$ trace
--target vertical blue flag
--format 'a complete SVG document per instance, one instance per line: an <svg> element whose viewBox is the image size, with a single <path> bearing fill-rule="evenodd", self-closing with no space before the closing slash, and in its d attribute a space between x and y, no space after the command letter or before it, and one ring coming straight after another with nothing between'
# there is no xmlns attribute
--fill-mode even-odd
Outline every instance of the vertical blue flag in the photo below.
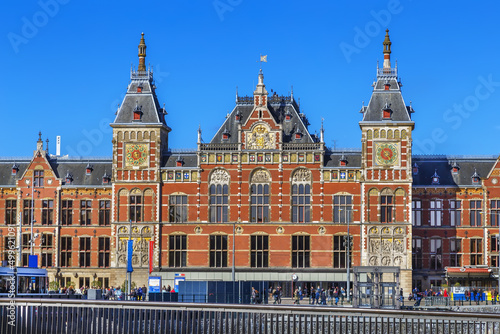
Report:
<svg viewBox="0 0 500 334"><path fill-rule="evenodd" d="M127 272L133 272L132 262L133 248L133 240L128 240L127 247Z"/></svg>

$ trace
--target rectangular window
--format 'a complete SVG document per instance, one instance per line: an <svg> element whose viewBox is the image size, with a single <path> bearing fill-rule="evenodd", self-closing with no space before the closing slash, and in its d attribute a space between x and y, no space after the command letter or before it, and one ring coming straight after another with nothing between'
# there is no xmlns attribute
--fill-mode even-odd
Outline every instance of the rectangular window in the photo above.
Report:
<svg viewBox="0 0 500 334"><path fill-rule="evenodd" d="M461 201L459 200L450 200L449 205L450 203L449 213L450 211L450 225L453 226L460 226L461 224Z"/></svg>
<svg viewBox="0 0 500 334"><path fill-rule="evenodd" d="M251 267L257 268L268 267L269 265L269 236L265 235L252 235L250 240L251 244Z"/></svg>
<svg viewBox="0 0 500 334"><path fill-rule="evenodd" d="M460 267L462 266L461 251L461 239L450 239L450 266L453 267Z"/></svg>
<svg viewBox="0 0 500 334"><path fill-rule="evenodd" d="M490 237L491 257L491 267L499 267L499 251L500 249L499 240L498 236L494 236L494 235Z"/></svg>
<svg viewBox="0 0 500 334"><path fill-rule="evenodd" d="M334 236L333 243L333 267L336 268L346 268L347 250L346 244L347 240L347 235L345 236L340 236L336 235L338 236ZM349 256L350 266L352 263L352 254L353 253L349 252Z"/></svg>
<svg viewBox="0 0 500 334"><path fill-rule="evenodd" d="M413 269L422 269L423 267L422 245L422 239L421 239L416 238L412 239L412 265Z"/></svg>
<svg viewBox="0 0 500 334"><path fill-rule="evenodd" d="M142 195L131 195L130 198L130 219L134 222L141 222L142 220Z"/></svg>
<svg viewBox="0 0 500 334"><path fill-rule="evenodd" d="M35 172L34 170L34 187L44 187L44 171L40 170L36 170Z"/></svg>
<svg viewBox="0 0 500 334"><path fill-rule="evenodd" d="M92 210L92 201L90 200L81 200L80 211L80 225L91 225Z"/></svg>
<svg viewBox="0 0 500 334"><path fill-rule="evenodd" d="M110 265L110 238L108 237L99 237L98 240L98 266L101 268L108 268Z"/></svg>
<svg viewBox="0 0 500 334"><path fill-rule="evenodd" d="M52 225L53 223L53 200L42 200L42 225Z"/></svg>
<svg viewBox="0 0 500 334"><path fill-rule="evenodd" d="M183 222L187 222L187 195L169 195L169 222L175 222L179 223Z"/></svg>
<svg viewBox="0 0 500 334"><path fill-rule="evenodd" d="M470 239L470 265L482 265L482 256L483 252L482 247L482 239Z"/></svg>
<svg viewBox="0 0 500 334"><path fill-rule="evenodd" d="M292 184L292 222L306 223L310 221L310 184Z"/></svg>
<svg viewBox="0 0 500 334"><path fill-rule="evenodd" d="M100 200L99 203L99 225L102 226L109 226L110 224L110 205L111 201L109 200Z"/></svg>
<svg viewBox="0 0 500 334"><path fill-rule="evenodd" d="M413 200L412 203L412 225L415 226L421 226L422 224L422 204L420 200Z"/></svg>
<svg viewBox="0 0 500 334"><path fill-rule="evenodd" d="M292 268L306 268L310 267L310 236L306 235L297 235L292 237Z"/></svg>
<svg viewBox="0 0 500 334"><path fill-rule="evenodd" d="M442 239L430 239L430 269L431 269L435 270L442 269Z"/></svg>
<svg viewBox="0 0 500 334"><path fill-rule="evenodd" d="M258 223L269 222L269 184L254 184L251 186L250 211L250 221Z"/></svg>
<svg viewBox="0 0 500 334"><path fill-rule="evenodd" d="M26 233L22 235L21 246L22 250L21 259L21 264L23 267L27 267L31 248L31 235Z"/></svg>
<svg viewBox="0 0 500 334"><path fill-rule="evenodd" d="M9 225L12 224L16 224L16 218L17 212L16 208L17 204L17 200L13 199L13 200L6 199L5 218L5 224Z"/></svg>
<svg viewBox="0 0 500 334"><path fill-rule="evenodd" d="M169 235L169 267L186 267L187 257L187 235Z"/></svg>
<svg viewBox="0 0 500 334"><path fill-rule="evenodd" d="M210 185L210 222L223 223L228 221L228 185Z"/></svg>
<svg viewBox="0 0 500 334"><path fill-rule="evenodd" d="M442 200L431 200L430 203L430 226L441 226L442 224Z"/></svg>
<svg viewBox="0 0 500 334"><path fill-rule="evenodd" d="M481 226L481 200L471 200L470 203L470 225L473 226Z"/></svg>
<svg viewBox="0 0 500 334"><path fill-rule="evenodd" d="M33 208L33 201L30 199L26 199L28 200L23 200L23 225L30 225L32 220Z"/></svg>
<svg viewBox="0 0 500 334"><path fill-rule="evenodd" d="M73 201L71 200L62 200L61 207L61 224L64 225L72 225L73 209Z"/></svg>
<svg viewBox="0 0 500 334"><path fill-rule="evenodd" d="M384 223L388 223L392 222L393 202L393 196L381 196L381 222Z"/></svg>
<svg viewBox="0 0 500 334"><path fill-rule="evenodd" d="M490 216L491 220L491 226L500 226L500 200L491 200L490 207L491 212Z"/></svg>
<svg viewBox="0 0 500 334"><path fill-rule="evenodd" d="M53 254L53 235L51 234L43 233L41 239L41 266L44 267L52 267L53 263L52 264Z"/></svg>
<svg viewBox="0 0 500 334"><path fill-rule="evenodd" d="M334 195L334 204L333 211L334 223L348 223L346 222L352 223L352 196L348 195Z"/></svg>
<svg viewBox="0 0 500 334"><path fill-rule="evenodd" d="M210 267L227 267L227 235L210 235Z"/></svg>
<svg viewBox="0 0 500 334"><path fill-rule="evenodd" d="M79 286L81 287L85 286L83 287L89 287L90 285L90 277L79 277Z"/></svg>
<svg viewBox="0 0 500 334"><path fill-rule="evenodd" d="M61 267L71 267L72 265L71 261L72 257L72 237L61 237L60 242L60 263Z"/></svg>
<svg viewBox="0 0 500 334"><path fill-rule="evenodd" d="M82 267L90 267L91 265L91 238L89 237L82 237L80 238L79 259L79 266Z"/></svg>

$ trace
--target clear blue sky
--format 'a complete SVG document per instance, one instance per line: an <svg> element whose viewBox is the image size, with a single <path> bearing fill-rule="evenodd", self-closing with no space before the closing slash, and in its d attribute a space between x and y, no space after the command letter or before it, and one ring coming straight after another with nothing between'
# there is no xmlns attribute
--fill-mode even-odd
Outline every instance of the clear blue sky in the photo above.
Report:
<svg viewBox="0 0 500 334"><path fill-rule="evenodd" d="M271 1L249 0L163 1L96 1L42 0L38 1L13 1L3 4L0 32L2 75L0 82L2 123L0 156L30 156L35 148L39 130L49 140L51 153L55 153L55 137L62 136L62 154L93 156L112 156L110 123L127 87L131 62L137 65L137 48L141 32L145 33L148 61L154 68L159 99L168 111L167 121L171 129L170 148L196 148L197 128L201 124L204 141L210 140L234 105L236 85L241 95L251 95L257 80L259 54L268 54L268 63L263 65L266 87L287 95L291 86L310 122L311 133L319 131L323 117L327 146L360 147L359 112L363 101L369 102L378 59L382 61L382 44L386 28L390 29L393 65L397 58L406 103L412 102L415 110L414 153L439 154L500 154L500 79L498 3L462 1L446 2L408 1Z"/></svg>

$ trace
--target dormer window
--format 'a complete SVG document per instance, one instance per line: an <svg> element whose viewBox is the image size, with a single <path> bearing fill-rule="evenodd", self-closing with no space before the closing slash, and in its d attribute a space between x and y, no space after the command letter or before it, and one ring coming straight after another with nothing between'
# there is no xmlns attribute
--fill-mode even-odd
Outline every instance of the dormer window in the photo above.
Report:
<svg viewBox="0 0 500 334"><path fill-rule="evenodd" d="M176 158L176 166L178 167L182 167L184 163L183 158L181 156L178 156L177 160Z"/></svg>
<svg viewBox="0 0 500 334"><path fill-rule="evenodd" d="M102 178L102 183L105 184L109 184L111 179L111 178L105 171L105 173Z"/></svg>
<svg viewBox="0 0 500 334"><path fill-rule="evenodd" d="M348 162L347 158L343 155L342 156L340 160L340 166L343 167L347 166Z"/></svg>
<svg viewBox="0 0 500 334"><path fill-rule="evenodd" d="M472 176L472 184L475 185L479 185L480 183L480 177L477 172L475 168L474 174Z"/></svg>
<svg viewBox="0 0 500 334"><path fill-rule="evenodd" d="M236 111L235 118L235 120L238 122L242 121L241 120L241 113L239 109Z"/></svg>
<svg viewBox="0 0 500 334"><path fill-rule="evenodd" d="M227 128L225 128L222 134L222 139L224 140L228 140L230 135L229 130L228 132Z"/></svg>
<svg viewBox="0 0 500 334"><path fill-rule="evenodd" d="M86 167L86 175L91 175L93 168L93 166L88 163Z"/></svg>
<svg viewBox="0 0 500 334"><path fill-rule="evenodd" d="M143 88L142 83L139 83L138 87L137 85L137 93L142 93Z"/></svg>
<svg viewBox="0 0 500 334"><path fill-rule="evenodd" d="M432 183L433 185L437 185L439 184L439 180L440 178L438 174L437 173L437 169L435 169L435 172L432 177Z"/></svg>
<svg viewBox="0 0 500 334"><path fill-rule="evenodd" d="M292 117L292 115L290 111L288 109L285 114L285 119L286 121L290 121Z"/></svg>
<svg viewBox="0 0 500 334"><path fill-rule="evenodd" d="M418 163L414 163L413 168L412 166L412 171L413 175L418 175L419 168L417 164Z"/></svg>
<svg viewBox="0 0 500 334"><path fill-rule="evenodd" d="M301 139L303 135L300 129L298 129L295 134L295 138L296 140L300 140Z"/></svg>
<svg viewBox="0 0 500 334"><path fill-rule="evenodd" d="M452 166L452 174L454 175L458 175L460 168L456 162L456 160Z"/></svg>
<svg viewBox="0 0 500 334"><path fill-rule="evenodd" d="M142 106L139 106L136 100L136 106L133 111L133 120L136 121L140 121L142 118L143 113L142 112Z"/></svg>
<svg viewBox="0 0 500 334"><path fill-rule="evenodd" d="M390 86L389 82L385 82L384 86L384 90L388 91L389 90L391 85Z"/></svg>
<svg viewBox="0 0 500 334"><path fill-rule="evenodd" d="M391 119L392 117L392 113L391 106L386 100L386 103L383 109L383 119Z"/></svg>
<svg viewBox="0 0 500 334"><path fill-rule="evenodd" d="M65 184L67 185L72 184L73 178L72 174L68 171L65 178Z"/></svg>
<svg viewBox="0 0 500 334"><path fill-rule="evenodd" d="M19 168L15 163L12 167L12 175L17 175L18 170L19 172Z"/></svg>

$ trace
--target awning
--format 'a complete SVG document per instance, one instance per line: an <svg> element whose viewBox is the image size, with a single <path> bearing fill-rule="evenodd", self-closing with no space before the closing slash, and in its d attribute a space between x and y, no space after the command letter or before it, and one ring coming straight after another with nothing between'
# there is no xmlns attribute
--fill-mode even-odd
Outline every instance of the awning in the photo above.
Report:
<svg viewBox="0 0 500 334"><path fill-rule="evenodd" d="M10 276L14 275L14 270L10 269L10 267L0 267L0 276Z"/></svg>
<svg viewBox="0 0 500 334"><path fill-rule="evenodd" d="M489 276L491 272L491 268L476 268L456 267L447 267L446 270L448 276L479 276Z"/></svg>
<svg viewBox="0 0 500 334"><path fill-rule="evenodd" d="M18 276L47 276L47 270L45 269L25 268L18 267L17 270Z"/></svg>

